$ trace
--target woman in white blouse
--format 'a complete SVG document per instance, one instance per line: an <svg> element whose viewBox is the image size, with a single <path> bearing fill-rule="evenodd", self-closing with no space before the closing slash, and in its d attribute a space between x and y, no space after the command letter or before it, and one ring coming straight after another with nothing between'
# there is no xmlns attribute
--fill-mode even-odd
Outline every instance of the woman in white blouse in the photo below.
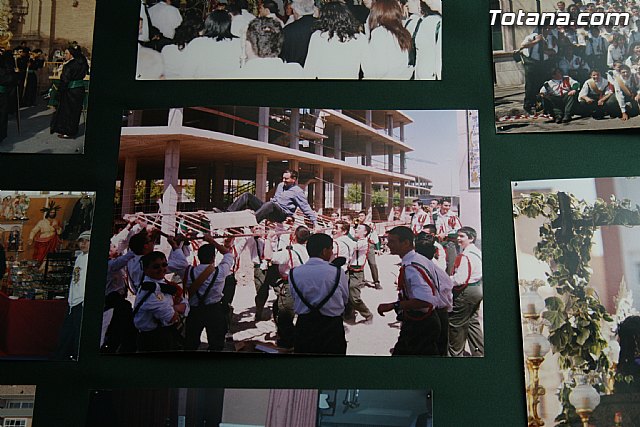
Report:
<svg viewBox="0 0 640 427"><path fill-rule="evenodd" d="M369 24L371 31L368 45L362 61L362 69L365 79L410 79L413 73L413 67L409 65L409 52L412 45L411 34L402 26L403 13L398 0L376 0L372 6L369 18Z"/></svg>
<svg viewBox="0 0 640 427"><path fill-rule="evenodd" d="M359 30L359 24L357 20L343 2L333 1L324 4L320 10L320 16L313 27L317 30L311 36L304 68L307 76L312 78L327 79L358 79L362 57L367 45L366 37Z"/></svg>
<svg viewBox="0 0 640 427"><path fill-rule="evenodd" d="M182 78L235 78L240 68L242 44L240 39L231 33L231 17L229 13L223 10L216 10L209 14L204 23L203 35L191 41L187 47L184 67L182 73Z"/></svg>
<svg viewBox="0 0 640 427"><path fill-rule="evenodd" d="M405 22L404 26L412 36L414 42L414 46L409 56L410 60L408 64L415 65L415 79L420 80L441 80L442 54L441 45L442 33L441 29L442 19L441 14L430 6L426 0L408 0L406 5L409 13L409 17Z"/></svg>
<svg viewBox="0 0 640 427"><path fill-rule="evenodd" d="M163 47L161 53L164 66L164 77L167 79L177 79L183 76L183 68L186 62L186 47L192 40L198 36L202 26L202 20L198 14L187 14L181 24L176 29L173 44L169 44Z"/></svg>

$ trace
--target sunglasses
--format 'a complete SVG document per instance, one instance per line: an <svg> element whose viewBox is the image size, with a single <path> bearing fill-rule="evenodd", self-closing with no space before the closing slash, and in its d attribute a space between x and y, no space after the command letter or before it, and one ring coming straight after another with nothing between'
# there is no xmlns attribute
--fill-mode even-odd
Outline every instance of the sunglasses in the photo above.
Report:
<svg viewBox="0 0 640 427"><path fill-rule="evenodd" d="M168 267L168 263L166 262L162 262L164 263L159 263L151 264L149 267L149 268L154 269L164 268Z"/></svg>

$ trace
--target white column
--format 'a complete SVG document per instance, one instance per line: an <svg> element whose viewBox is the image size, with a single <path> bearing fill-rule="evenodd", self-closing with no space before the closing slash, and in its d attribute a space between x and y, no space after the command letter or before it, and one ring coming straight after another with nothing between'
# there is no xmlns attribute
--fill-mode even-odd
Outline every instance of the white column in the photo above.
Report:
<svg viewBox="0 0 640 427"><path fill-rule="evenodd" d="M265 202L266 194L267 170L268 163L268 159L266 155L258 155L256 159L256 197Z"/></svg>

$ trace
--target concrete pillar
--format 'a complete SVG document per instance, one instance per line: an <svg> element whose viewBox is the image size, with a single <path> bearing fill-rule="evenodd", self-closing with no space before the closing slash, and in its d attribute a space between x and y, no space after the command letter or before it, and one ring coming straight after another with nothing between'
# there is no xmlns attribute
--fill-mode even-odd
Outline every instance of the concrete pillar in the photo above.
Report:
<svg viewBox="0 0 640 427"><path fill-rule="evenodd" d="M394 183L393 181L389 181L388 184L388 207L391 209L393 209L393 201L394 187Z"/></svg>
<svg viewBox="0 0 640 427"><path fill-rule="evenodd" d="M335 125L334 128L334 158L342 160L342 129L341 125Z"/></svg>
<svg viewBox="0 0 640 427"><path fill-rule="evenodd" d="M299 169L299 162L298 160L290 159L288 162L288 168L293 171L298 171Z"/></svg>
<svg viewBox="0 0 640 427"><path fill-rule="evenodd" d="M400 166L399 164L401 174L404 174L406 169L406 153L403 151L401 151L400 154Z"/></svg>
<svg viewBox="0 0 640 427"><path fill-rule="evenodd" d="M405 206L405 181L401 181L400 184L400 206L403 207Z"/></svg>
<svg viewBox="0 0 640 427"><path fill-rule="evenodd" d="M290 128L290 136L289 147L298 150L299 148L299 139L300 117L300 109L291 109Z"/></svg>
<svg viewBox="0 0 640 427"><path fill-rule="evenodd" d="M131 114L128 116L127 121L127 125L130 127L134 127L141 126L142 120L142 115L143 111L141 110L133 110Z"/></svg>
<svg viewBox="0 0 640 427"><path fill-rule="evenodd" d="M388 113L385 116L385 123L386 131L389 136L393 136L393 118L392 114Z"/></svg>
<svg viewBox="0 0 640 427"><path fill-rule="evenodd" d="M121 215L134 213L135 207L135 187L137 164L137 159L134 157L127 157L125 160L123 182L122 180L121 197L122 202Z"/></svg>
<svg viewBox="0 0 640 427"><path fill-rule="evenodd" d="M269 107L259 107L258 118L259 127L258 130L258 140L267 143L269 140L269 111L270 111Z"/></svg>
<svg viewBox="0 0 640 427"><path fill-rule="evenodd" d="M372 143L371 141L367 141L365 147L365 166L372 166Z"/></svg>
<svg viewBox="0 0 640 427"><path fill-rule="evenodd" d="M334 176L333 182L334 188L334 199L333 206L336 211L342 208L342 197L344 192L342 186L342 172L340 169L336 169L333 174Z"/></svg>
<svg viewBox="0 0 640 427"><path fill-rule="evenodd" d="M265 201L266 195L266 184L268 179L267 174L268 159L266 155L258 155L256 159L256 195L260 200Z"/></svg>
<svg viewBox="0 0 640 427"><path fill-rule="evenodd" d="M225 167L224 163L219 161L215 163L215 174L213 182L213 195L212 202L215 207L219 208L223 208L224 188L225 171Z"/></svg>
<svg viewBox="0 0 640 427"><path fill-rule="evenodd" d="M173 108L169 110L168 122L168 126L171 128L177 128L182 127L183 123L183 109L181 108Z"/></svg>
<svg viewBox="0 0 640 427"><path fill-rule="evenodd" d="M372 110L366 110L365 113L365 122L367 126L372 126Z"/></svg>
<svg viewBox="0 0 640 427"><path fill-rule="evenodd" d="M394 161L393 148L394 147L391 146L387 147L388 163L388 170L391 172L395 171L394 170Z"/></svg>
<svg viewBox="0 0 640 427"><path fill-rule="evenodd" d="M203 164L198 166L196 171L195 194L195 201L196 207L200 209L209 210L211 206L211 171L208 164Z"/></svg>
<svg viewBox="0 0 640 427"><path fill-rule="evenodd" d="M164 172L163 182L165 192L169 185L172 185L174 189L178 189L178 181L180 157L180 140L171 140L166 143L165 151Z"/></svg>
<svg viewBox="0 0 640 427"><path fill-rule="evenodd" d="M371 207L372 199L372 180L370 175L365 175L365 178L363 184L363 193L364 191L362 208L363 210L367 210Z"/></svg>
<svg viewBox="0 0 640 427"><path fill-rule="evenodd" d="M405 142L405 124L406 123L402 122L400 124L400 140L403 142Z"/></svg>
<svg viewBox="0 0 640 427"><path fill-rule="evenodd" d="M321 214L324 207L324 169L323 165L316 165L316 174L317 180L314 184L314 209Z"/></svg>
<svg viewBox="0 0 640 427"><path fill-rule="evenodd" d="M324 156L324 139L314 140L314 152L315 154L320 156Z"/></svg>

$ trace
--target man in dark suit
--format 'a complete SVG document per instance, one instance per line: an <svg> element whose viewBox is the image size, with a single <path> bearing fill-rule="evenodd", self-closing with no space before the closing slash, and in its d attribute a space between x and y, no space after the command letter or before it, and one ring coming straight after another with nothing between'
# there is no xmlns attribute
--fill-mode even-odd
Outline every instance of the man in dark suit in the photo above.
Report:
<svg viewBox="0 0 640 427"><path fill-rule="evenodd" d="M293 13L296 20L290 24L286 25L283 30L284 36L284 42L280 57L287 63L295 62L304 67L311 36L313 32L313 26L316 20L313 16L314 6L313 0L293 0L292 5Z"/></svg>

